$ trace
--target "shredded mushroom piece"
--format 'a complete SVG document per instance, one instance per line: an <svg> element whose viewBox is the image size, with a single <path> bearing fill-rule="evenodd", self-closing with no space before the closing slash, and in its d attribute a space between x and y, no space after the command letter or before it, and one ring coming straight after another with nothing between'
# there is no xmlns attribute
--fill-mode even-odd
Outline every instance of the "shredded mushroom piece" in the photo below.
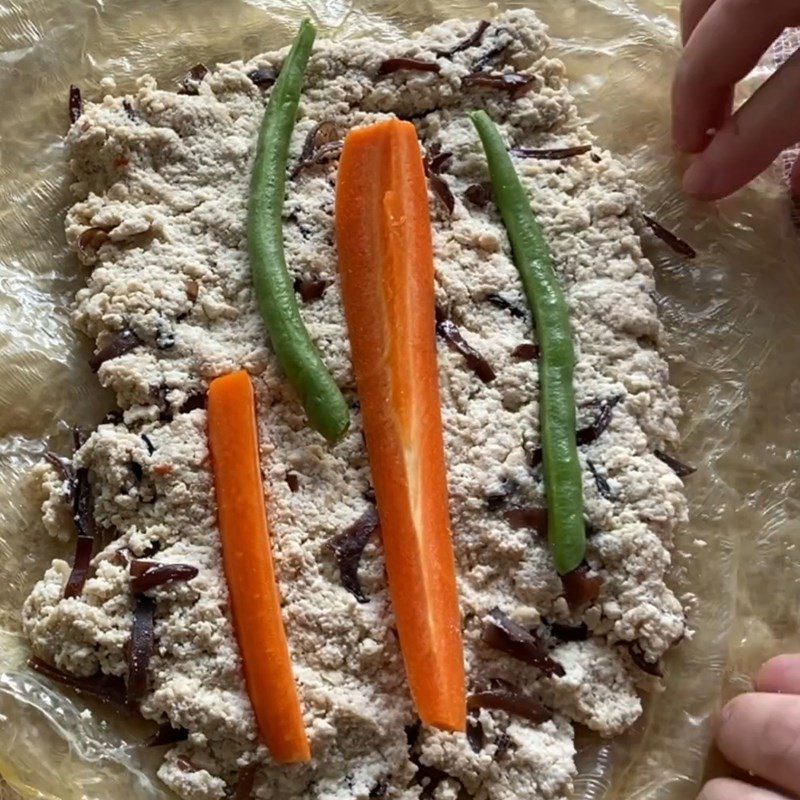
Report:
<svg viewBox="0 0 800 800"><path fill-rule="evenodd" d="M587 144L561 148L531 148L521 147L511 148L510 152L515 155L524 158L532 158L546 160L560 160L584 154L590 151L592 146Z"/></svg>
<svg viewBox="0 0 800 800"><path fill-rule="evenodd" d="M565 675L564 670L561 665L549 657L542 643L527 630L513 621L499 609L495 608L491 612L483 632L483 640L491 647L537 668L548 677Z"/></svg>
<svg viewBox="0 0 800 800"><path fill-rule="evenodd" d="M83 103L80 88L76 85L70 85L69 92L69 101L68 106L70 123L73 124L78 120L83 113Z"/></svg>
<svg viewBox="0 0 800 800"><path fill-rule="evenodd" d="M96 697L102 701L112 703L119 706L125 706L126 700L126 695L124 683L120 678L102 673L87 677L79 677L63 671L37 657L31 657L27 663L32 670L54 681L70 687L81 693L85 693Z"/></svg>
<svg viewBox="0 0 800 800"><path fill-rule="evenodd" d="M342 586L356 598L359 603L365 603L369 600L364 593L358 575L358 568L364 549L368 542L379 526L379 520L377 510L371 505L360 518L342 533L332 539L328 545L335 557L340 570L340 579Z"/></svg>
<svg viewBox="0 0 800 800"><path fill-rule="evenodd" d="M485 384L491 383L496 377L494 370L482 355L466 342L455 323L448 319L442 309L436 308L436 330L440 337L445 340L450 348L463 356L466 364L478 377Z"/></svg>
<svg viewBox="0 0 800 800"><path fill-rule="evenodd" d="M570 609L574 611L593 602L598 598L603 582L600 576L589 576L589 565L585 562L565 575L560 576L566 600Z"/></svg>
<svg viewBox="0 0 800 800"><path fill-rule="evenodd" d="M470 694L467 699L467 705L469 709L500 710L512 715L522 716L535 724L546 722L552 718L552 712L537 699L512 687L491 689Z"/></svg>
<svg viewBox="0 0 800 800"><path fill-rule="evenodd" d="M149 682L148 668L154 645L155 602L147 596L138 595L135 604L128 653L127 701L132 702L139 701L147 691Z"/></svg>
<svg viewBox="0 0 800 800"><path fill-rule="evenodd" d="M439 73L441 67L438 63L412 58L391 58L383 61L380 65L378 71L378 75L388 75L398 71L413 71Z"/></svg>
<svg viewBox="0 0 800 800"><path fill-rule="evenodd" d="M96 373L102 364L109 360L122 356L144 343L132 329L126 328L116 335L108 344L103 347L92 356L89 361L90 368Z"/></svg>
<svg viewBox="0 0 800 800"><path fill-rule="evenodd" d="M671 469L680 478L686 477L696 472L696 468L682 462L661 450L656 449L653 454Z"/></svg>
<svg viewBox="0 0 800 800"><path fill-rule="evenodd" d="M448 50L444 51L437 51L436 54L438 57L451 58L457 53L478 45L482 40L486 30L490 27L491 23L486 20L481 20L478 25L475 31L468 37Z"/></svg>
<svg viewBox="0 0 800 800"><path fill-rule="evenodd" d="M671 231L666 228L649 215L643 213L642 217L645 223L654 234L677 253L687 258L692 259L696 257L696 252L693 247Z"/></svg>

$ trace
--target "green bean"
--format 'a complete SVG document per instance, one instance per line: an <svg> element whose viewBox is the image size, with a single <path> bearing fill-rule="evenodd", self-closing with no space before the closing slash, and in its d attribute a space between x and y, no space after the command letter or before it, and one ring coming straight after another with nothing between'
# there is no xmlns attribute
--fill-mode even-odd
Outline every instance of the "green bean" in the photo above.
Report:
<svg viewBox="0 0 800 800"><path fill-rule="evenodd" d="M312 427L330 441L337 441L349 427L349 411L342 394L324 363L302 320L291 280L286 267L282 223L287 157L305 71L316 34L315 28L308 20L304 20L272 90L260 130L251 180L247 232L249 256L258 306L275 353L290 383L298 395Z"/></svg>
<svg viewBox="0 0 800 800"><path fill-rule="evenodd" d="M516 264L535 322L539 346L540 430L545 488L548 505L548 536L557 571L563 575L578 567L584 559L586 546L583 512L582 478L576 443L576 417L573 378L575 358L567 304L554 271L548 246L498 130L485 111L477 111L470 115L481 139L487 160L495 198L508 234Z"/></svg>

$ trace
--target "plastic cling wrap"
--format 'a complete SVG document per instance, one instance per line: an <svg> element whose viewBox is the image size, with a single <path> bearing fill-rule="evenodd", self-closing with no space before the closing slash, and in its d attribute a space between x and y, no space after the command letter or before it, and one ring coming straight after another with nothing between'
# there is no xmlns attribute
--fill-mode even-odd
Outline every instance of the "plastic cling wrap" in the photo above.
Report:
<svg viewBox="0 0 800 800"><path fill-rule="evenodd" d="M654 239L649 252L656 265L661 316L671 336L670 356L685 410L681 457L699 469L688 481L692 523L681 533L673 571L674 584L687 602L694 635L669 656L664 691L648 699L646 715L629 734L611 743L579 736L579 799L689 800L706 770L710 715L725 697L748 686L748 676L763 657L799 646L796 575L800 574L800 321L800 266L786 198L775 174L716 207L688 205L679 192L680 165L667 136L669 80L677 55L677 3L652 0L533 0L532 4L551 27L555 49L567 64L578 103L601 144L628 159L643 184L647 211L692 243L700 255L692 262L681 261ZM302 15L314 16L323 35L347 38L366 33L380 41L451 16L485 17L486 5L476 2L376 1L164 0L0 0L0 287L0 340L3 356L0 409L0 772L6 778L0 796L68 800L154 800L168 796L153 775L159 753L140 747L147 730L104 707L60 691L25 669L26 647L19 633L19 607L50 559L69 550L46 537L39 521L40 496L27 473L46 448L65 449L70 426L95 424L109 403L86 365L89 345L68 327L68 306L84 276L64 248L62 224L69 197L62 139L67 126L67 85L78 83L88 98L101 97L111 76L121 92L147 71L166 83L181 78L192 65L241 58L285 44Z"/></svg>

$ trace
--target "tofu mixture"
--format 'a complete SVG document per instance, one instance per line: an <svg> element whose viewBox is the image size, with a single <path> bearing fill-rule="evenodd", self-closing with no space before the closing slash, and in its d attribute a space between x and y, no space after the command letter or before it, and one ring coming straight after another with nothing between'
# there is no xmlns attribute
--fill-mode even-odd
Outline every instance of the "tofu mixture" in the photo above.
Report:
<svg viewBox="0 0 800 800"><path fill-rule="evenodd" d="M288 266L299 287L314 286L300 313L351 408L351 430L333 447L310 428L270 349L254 300L245 235L251 163L273 71L279 70L286 50L193 73L178 92L144 76L135 93L88 104L66 137L76 201L66 217L67 238L86 267L87 282L75 300L73 323L105 351L97 378L115 393L119 408L80 445L64 470L46 460L40 466L45 527L54 537L74 538L68 473L85 468L93 499L95 547L91 571L79 596L63 597L72 565L56 559L24 603L23 623L35 656L71 676L126 676L134 606L128 560L138 558L196 566L197 577L148 591L155 604L155 643L140 711L144 716L187 732L165 751L159 775L184 800L240 798L471 798L505 800L565 797L575 774L574 722L608 737L624 732L642 712L639 691L658 687L658 660L685 635L684 611L666 581L674 529L687 515L681 480L654 452L675 449L679 408L661 349L651 264L641 255L638 189L621 163L598 147L568 158L513 158L547 238L569 305L578 358L575 376L579 427L594 426L597 435L581 447L590 574L603 579L597 599L570 610L544 538L521 518L545 502L538 446L537 365L516 348L536 337L500 215L486 194L487 164L467 112L485 107L512 148L559 148L593 144L576 111L560 62L547 56L547 33L532 11L518 10L496 17L475 44L448 54L475 31L476 21L450 21L394 43L317 40L308 68L290 155L294 166L313 126L328 120L343 133L391 115L413 121L426 153L452 153L441 175L455 198L452 214L435 191L430 194L438 306L496 373L484 384L457 350L440 338L438 356L451 513L469 693L498 687L539 699L553 714L544 723L485 707L471 713L467 735L419 727L410 699L388 597L379 534L371 536L359 564L362 598L344 588L331 542L372 508L371 484L339 290L333 220L336 159L308 165L288 180L283 223ZM305 764L278 766L259 743L228 608L202 399L210 379L244 367L256 386L267 507L283 616L313 759ZM564 674L548 674L488 645L483 632L496 609L537 637ZM474 84L463 78L476 71L530 75L525 92ZM436 61L438 73L404 70L379 76L380 63L393 56Z"/></svg>

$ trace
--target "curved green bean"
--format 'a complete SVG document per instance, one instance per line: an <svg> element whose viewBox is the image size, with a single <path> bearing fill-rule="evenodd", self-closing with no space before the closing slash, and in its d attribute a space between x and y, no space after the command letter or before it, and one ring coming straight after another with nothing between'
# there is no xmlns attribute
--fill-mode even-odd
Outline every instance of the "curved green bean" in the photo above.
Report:
<svg viewBox="0 0 800 800"><path fill-rule="evenodd" d="M576 443L576 418L573 376L575 357L567 305L553 268L550 254L541 229L534 216L529 200L496 127L484 110L470 115L481 139L488 163L495 199L505 225L526 296L534 317L539 345L540 429L545 487L548 505L548 536L557 571L563 575L578 567L584 560L586 545L583 511L582 478Z"/></svg>
<svg viewBox="0 0 800 800"><path fill-rule="evenodd" d="M282 223L287 157L305 71L316 34L315 28L308 20L304 20L272 90L260 130L251 180L247 233L249 256L258 306L274 350L283 370L300 399L312 427L332 442L342 437L349 427L349 411L342 394L324 363L301 318L292 282L286 268Z"/></svg>

